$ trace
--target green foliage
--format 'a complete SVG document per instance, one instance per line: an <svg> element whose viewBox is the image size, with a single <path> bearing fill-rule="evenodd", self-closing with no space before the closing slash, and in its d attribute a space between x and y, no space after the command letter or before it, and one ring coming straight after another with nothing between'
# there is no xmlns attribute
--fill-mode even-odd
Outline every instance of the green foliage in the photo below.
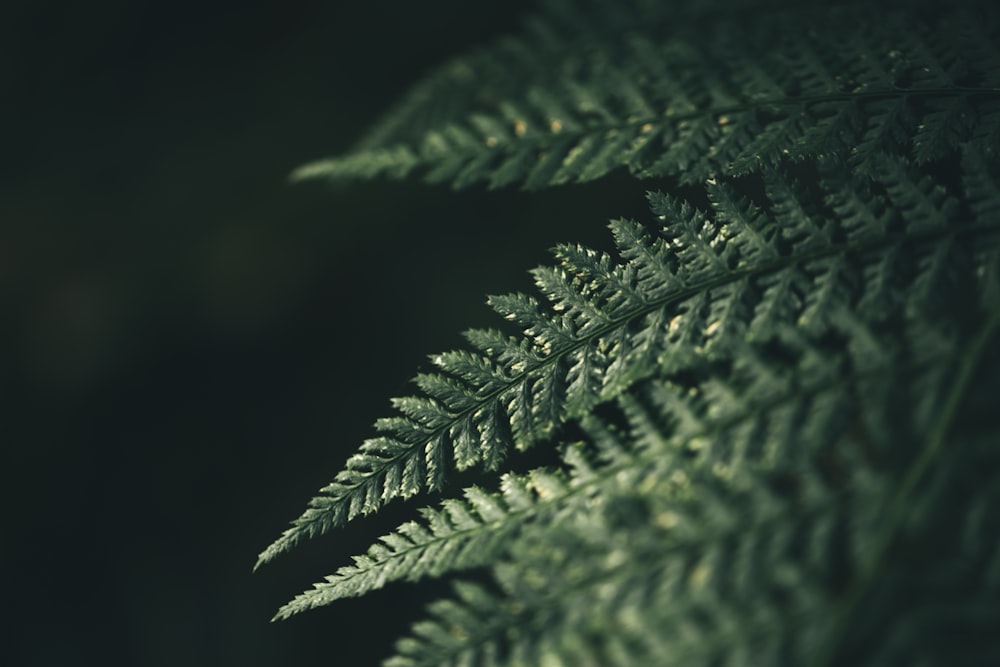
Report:
<svg viewBox="0 0 1000 667"><path fill-rule="evenodd" d="M781 3L710 3L682 12L660 3L548 3L522 34L447 65L420 83L350 155L302 167L297 176L364 177L421 173L430 181L535 187L592 180L616 168L701 188L649 192L650 222L612 221L615 255L568 243L554 248L555 264L532 271L538 295L494 295L488 303L515 328L466 331L469 349L431 356L437 370L416 376L417 395L392 399L395 410L283 535L260 555L258 564L398 498L446 490L452 472L475 468L499 473L515 451L542 444L561 451L561 465L499 474L497 492L475 487L427 508L278 612L280 618L402 581L488 568L492 583L456 582L454 597L434 603L385 665L578 665L859 664L987 665L1000 661L992 632L1000 623L1000 430L995 414L1000 386L1000 59L996 11L972 3L908 10L848 3L821 10L780 7Z"/></svg>
<svg viewBox="0 0 1000 667"><path fill-rule="evenodd" d="M946 156L969 137L1000 139L1000 110L995 93L1000 85L1000 51L995 44L997 13L962 9L937 10L930 18L868 4L746 13L728 18L712 13L676 18L673 3L646 4L631 21L602 2L603 15L590 22L572 22L550 2L550 11L530 23L522 34L466 58L457 59L424 81L350 154L302 166L293 178L368 178L382 174L397 179L418 171L428 182L447 182L458 188L482 182L497 188L518 182L528 189L593 180L620 166L640 177L676 176L682 183L697 184L714 175L742 175L789 160L801 161L848 153L854 169L871 174L883 153L904 154L922 164Z"/></svg>

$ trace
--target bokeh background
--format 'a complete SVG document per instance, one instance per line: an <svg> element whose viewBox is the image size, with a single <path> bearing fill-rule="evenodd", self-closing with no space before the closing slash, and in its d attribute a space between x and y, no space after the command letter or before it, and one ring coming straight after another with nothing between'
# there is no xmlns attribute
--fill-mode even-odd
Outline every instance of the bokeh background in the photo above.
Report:
<svg viewBox="0 0 1000 667"><path fill-rule="evenodd" d="M13 0L0 9L0 459L3 524L0 542L5 620L0 626L0 664L29 667L92 665L375 665L431 598L447 592L441 584L399 585L280 623L268 622L278 606L342 564L429 499L395 504L383 514L312 542L252 575L255 556L280 533L389 410L388 397L410 391L409 377L428 366L425 355L459 346L464 328L500 324L484 304L485 294L530 289L529 268L547 260L547 248L564 240L609 247L608 218L644 216L643 186L618 174L585 187L564 187L543 193L462 191L413 183L376 182L340 187L287 184L286 173L302 162L344 150L418 75L447 58L516 28L530 0L390 2L284 1L150 3L104 0L93 3Z"/></svg>

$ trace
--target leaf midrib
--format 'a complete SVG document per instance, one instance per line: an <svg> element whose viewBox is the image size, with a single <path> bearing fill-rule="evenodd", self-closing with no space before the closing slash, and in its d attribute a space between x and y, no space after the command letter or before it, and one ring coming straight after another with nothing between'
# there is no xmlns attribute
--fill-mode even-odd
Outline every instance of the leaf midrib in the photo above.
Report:
<svg viewBox="0 0 1000 667"><path fill-rule="evenodd" d="M574 130L562 130L528 135L505 141L499 137L492 137L498 141L492 146L482 142L480 153L495 151L515 152L524 148L544 148L554 140L577 138L649 124L678 123L710 116L724 116L755 111L762 111L775 107L800 106L806 107L833 102L860 102L883 99L923 97L945 98L950 97L1000 97L1000 89L954 86L943 88L897 88L890 90L876 90L853 93L849 92L755 100L733 105L697 109L690 112L653 115L625 118L623 122L607 123L596 122ZM418 145L399 143L388 146L368 149L363 152L378 152L401 147L421 152ZM345 157L361 153L348 153ZM445 128L430 131L440 132Z"/></svg>

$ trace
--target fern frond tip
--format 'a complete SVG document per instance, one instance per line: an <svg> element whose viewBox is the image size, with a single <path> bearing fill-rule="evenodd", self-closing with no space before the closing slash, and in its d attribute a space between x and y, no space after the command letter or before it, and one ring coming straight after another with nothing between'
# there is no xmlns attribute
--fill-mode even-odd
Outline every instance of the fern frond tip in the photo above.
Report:
<svg viewBox="0 0 1000 667"><path fill-rule="evenodd" d="M386 176L398 179L405 178L419 163L419 157L408 146L391 146L313 161L300 166L289 175L289 182L296 183L308 180L322 179L342 181L358 179L370 179L381 176Z"/></svg>
<svg viewBox="0 0 1000 667"><path fill-rule="evenodd" d="M291 549L298 541L296 536L297 532L293 526L282 533L282 535L259 554L253 568L254 573L264 565L274 560L278 555Z"/></svg>
<svg viewBox="0 0 1000 667"><path fill-rule="evenodd" d="M288 181L293 184L322 177L326 175L330 170L332 160L328 159L323 159L310 162L296 168L288 175Z"/></svg>

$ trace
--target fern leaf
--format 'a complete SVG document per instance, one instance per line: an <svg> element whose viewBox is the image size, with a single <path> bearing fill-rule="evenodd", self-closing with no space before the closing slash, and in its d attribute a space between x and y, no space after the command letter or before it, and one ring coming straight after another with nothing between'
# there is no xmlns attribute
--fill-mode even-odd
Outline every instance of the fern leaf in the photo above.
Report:
<svg viewBox="0 0 1000 667"><path fill-rule="evenodd" d="M913 139L914 147L914 156L918 163L924 163L943 157L952 148L959 145L969 138L975 123L973 110L962 97L937 100L931 103L931 111L926 114Z"/></svg>
<svg viewBox="0 0 1000 667"><path fill-rule="evenodd" d="M365 555L356 557L354 565L343 567L280 609L274 619L284 619L306 610L326 605L343 598L360 596L394 581L412 581L494 563L506 553L507 547L525 526L535 522L549 521L570 511L579 511L599 489L617 483L616 476L637 468L636 459L618 446L605 447L603 462L610 465L596 469L576 447L570 446L563 454L564 465L571 474L569 480L562 471L538 468L525 475L505 474L500 478L500 493L489 493L475 486L464 489L464 499L446 499L439 509L425 508L420 510L422 521L405 523L373 545Z"/></svg>
<svg viewBox="0 0 1000 667"><path fill-rule="evenodd" d="M533 87L544 94L549 83L573 79L569 74L582 63L573 54L607 38L653 28L658 32L677 29L682 25L698 25L717 15L720 10L737 14L741 9L751 13L787 3L752 0L717 0L672 7L667 12L655 5L629 0L611 3L601 0L542 0L538 12L525 18L523 28L518 34L502 37L490 46L452 60L429 73L368 131L356 148L360 151L388 145L418 142L429 131L463 121L469 110L505 106L497 102L515 99L529 75L537 85ZM495 117L482 114L472 114L469 121L486 126L481 129L483 136L502 136L514 130L511 123L494 124ZM513 112L504 114L507 120L523 116ZM543 63L559 65L539 67Z"/></svg>
<svg viewBox="0 0 1000 667"><path fill-rule="evenodd" d="M449 572L493 563L524 524L570 492L570 486L556 477L540 471L527 475L504 475L501 481L501 494L489 494L476 487L466 488L464 500L446 499L440 509L425 508L421 509L422 522L406 522L374 544L365 555L356 557L353 565L343 567L281 608L274 618L283 619L343 598L360 596L398 580L414 581L427 577L437 577Z"/></svg>
<svg viewBox="0 0 1000 667"><path fill-rule="evenodd" d="M716 358L745 336L764 341L785 325L797 324L815 332L827 328L843 309L852 309L860 293L875 293L855 280L859 263L866 266L904 243L926 257L914 287L927 293L926 308L946 297L929 266L945 277L952 270L945 256L963 230L997 228L990 208L980 206L974 220L963 222L955 197L903 163L889 161L880 182L859 181L834 166L825 171L826 209L802 216L813 204L793 204L801 190L776 173L769 176L769 191L781 193L773 209L736 197L723 183L709 183L710 209L703 210L658 193L650 194L651 210L663 225L656 236L625 220L612 224L624 263L614 267L601 253L560 250L561 268L535 270L535 281L547 302L519 294L492 297L489 302L503 317L522 328L521 339L490 331L468 333L479 352L455 351L431 357L441 372L419 376L415 382L431 396L394 400L402 415L376 422L382 435L367 441L289 530L259 557L262 564L303 538L325 532L394 499L441 488L451 468L498 468L511 444L522 450L553 434L558 427L657 372L680 372ZM965 175L980 201L993 201L992 182L978 174ZM886 309L897 306L899 295L884 290L877 298ZM976 169L976 152L969 152L966 168Z"/></svg>
<svg viewBox="0 0 1000 667"><path fill-rule="evenodd" d="M952 642L940 623L951 616L983 622L964 623L980 647L988 647L995 605L990 597L942 605L937 593L989 581L989 574L961 564L991 554L995 541L975 536L985 517L1000 518L960 480L977 465L984 488L1000 489L995 447L976 447L976 438L955 423L956 407L975 393L976 376L995 384L997 376L974 371L1000 333L1000 315L993 313L968 338L943 323L917 317L907 325L911 341L936 328L951 341L916 365L900 365L892 354L845 375L840 369L867 346L860 340L895 334L848 316L839 326L847 336L838 354L814 350L818 340L797 339L785 350L796 362L791 366L743 349L728 369L721 368L692 388L653 380L623 402L631 430L628 441L641 444L629 474L618 473L603 487L599 503L555 525L543 523L522 533L507 559L493 570L499 591L461 586L455 599L430 606L431 619L420 623L385 664L402 667L482 661L486 664L698 665L747 661L801 664L912 662L917 655L938 655L938 665L969 655L966 642ZM951 569L917 561L889 566L887 560L900 558L887 548L901 535L903 516L928 515L966 536L943 551ZM886 604L883 592L924 581L917 605L898 617ZM944 395L944 409L931 415L929 424L897 398L906 393ZM630 447L625 435L591 417L587 428L603 449ZM887 421L917 440L903 444L898 438L868 440L857 425ZM927 498L913 507L917 481L934 472L931 462L945 457ZM782 440L797 444L778 455L761 445ZM940 509L942 503L971 518L956 528L952 513ZM955 431L961 448L943 448L945 434ZM870 597L866 614L853 613ZM831 370L815 374L817 360ZM895 577L878 576L892 566ZM1000 592L1000 581L985 586ZM927 567L938 574L929 583Z"/></svg>
<svg viewBox="0 0 1000 667"><path fill-rule="evenodd" d="M391 399L393 411L256 564L397 499L444 489L453 470L500 470L512 448L524 450L544 441L562 450L561 466L499 476L499 492L470 487L379 539L368 551L280 609L276 619L400 582L489 567L490 583L455 582L453 597L435 602L385 664L391 667L443 665L860 665L911 664L976 666L1000 661L994 636L1000 615L1000 479L995 398L1000 394L1000 54L1000 11L971 0L945 8L928 3L838 3L814 9L781 0L710 0L681 7L633 0L546 0L522 32L434 71L349 154L300 168L293 178L419 177L459 188L480 184L534 188L593 180L615 169L698 187L689 202L673 194L649 193L650 224L613 220L614 254L566 243L553 249L555 264L532 270L536 293L493 296L488 302L508 327L465 332L470 349L433 355L434 371L417 375L415 395Z"/></svg>
<svg viewBox="0 0 1000 667"><path fill-rule="evenodd" d="M883 157L899 153L908 138L908 128L917 125L912 108L904 98L891 98L883 100L875 100L866 105L867 116L866 127L862 132L860 138L850 150L850 162L852 167L860 172L870 176L876 176L878 164Z"/></svg>
<svg viewBox="0 0 1000 667"><path fill-rule="evenodd" d="M554 29L544 14L523 35L451 63L429 77L356 152L303 166L292 178L401 178L418 171L426 180L464 187L479 183L499 187L518 182L528 189L592 180L622 166L641 177L674 176L691 185L718 175L741 175L788 161L836 157L851 160L861 172L874 176L872 160L880 155L904 155L924 164L953 154L966 139L987 132L1000 93L994 69L998 24L995 10L975 9L904 11L855 6L759 12L733 20L675 19L676 8L645 7L640 19L601 21L608 4L555 12L562 19L573 13L583 22ZM610 29L624 22L631 27L622 33ZM589 21L581 13L594 10L598 19Z"/></svg>

